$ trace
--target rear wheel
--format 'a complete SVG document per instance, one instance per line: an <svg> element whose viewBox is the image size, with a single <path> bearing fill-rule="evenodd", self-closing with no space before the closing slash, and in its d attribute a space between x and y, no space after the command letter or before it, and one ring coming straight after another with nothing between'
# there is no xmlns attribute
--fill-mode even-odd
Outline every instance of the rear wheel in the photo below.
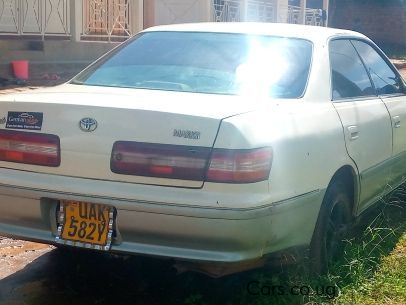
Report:
<svg viewBox="0 0 406 305"><path fill-rule="evenodd" d="M343 183L339 182L334 182L328 189L324 198L312 239L311 244L310 252L311 270L318 274L322 274L328 272L330 267L343 255L345 242L344 241L347 236L352 217L351 216L351 203L348 192Z"/></svg>

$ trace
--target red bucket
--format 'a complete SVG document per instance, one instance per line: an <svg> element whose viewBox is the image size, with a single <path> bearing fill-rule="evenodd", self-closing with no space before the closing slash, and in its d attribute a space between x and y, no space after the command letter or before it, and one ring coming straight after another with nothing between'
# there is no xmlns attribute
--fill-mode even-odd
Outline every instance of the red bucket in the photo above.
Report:
<svg viewBox="0 0 406 305"><path fill-rule="evenodd" d="M29 76L29 62L26 60L20 60L16 61L12 61L11 63L13 71L15 77L22 80L27 80Z"/></svg>

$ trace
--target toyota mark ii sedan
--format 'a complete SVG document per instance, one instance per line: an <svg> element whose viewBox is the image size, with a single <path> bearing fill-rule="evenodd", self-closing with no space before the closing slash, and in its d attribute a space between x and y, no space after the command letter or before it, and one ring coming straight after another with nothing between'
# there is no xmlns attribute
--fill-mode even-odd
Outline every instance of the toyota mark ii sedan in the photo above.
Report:
<svg viewBox="0 0 406 305"><path fill-rule="evenodd" d="M356 217L406 180L406 89L404 80L380 49L368 38L356 32L318 27L278 24L242 23L203 23L196 24L160 26L145 30L102 57L67 83L56 87L2 96L0 105L0 235L70 247L86 248L117 253L151 255L202 266L249 266L272 256L307 249L314 266L322 272L340 252L340 243Z"/></svg>

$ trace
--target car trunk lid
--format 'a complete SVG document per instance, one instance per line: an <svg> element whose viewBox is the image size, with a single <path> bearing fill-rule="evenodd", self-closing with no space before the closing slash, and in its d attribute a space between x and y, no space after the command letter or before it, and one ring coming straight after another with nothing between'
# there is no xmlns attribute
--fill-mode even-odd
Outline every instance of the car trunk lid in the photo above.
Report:
<svg viewBox="0 0 406 305"><path fill-rule="evenodd" d="M60 166L54 167L31 165L0 161L0 166L10 168L59 175L96 179L148 184L189 187L202 187L203 179L199 181L118 174L111 170L111 158L113 145L118 141L175 145L189 149L198 147L212 148L222 119L228 117L249 111L252 106L248 105L239 97L151 90L141 90L73 85L63 85L56 87L1 97L0 116L4 122L0 129L14 130L57 135L60 139L61 159ZM21 116L33 115L43 120L34 124L36 129L26 130L20 125L10 125L10 117L17 118ZM93 119L97 122L97 129L94 124L87 130Z"/></svg>

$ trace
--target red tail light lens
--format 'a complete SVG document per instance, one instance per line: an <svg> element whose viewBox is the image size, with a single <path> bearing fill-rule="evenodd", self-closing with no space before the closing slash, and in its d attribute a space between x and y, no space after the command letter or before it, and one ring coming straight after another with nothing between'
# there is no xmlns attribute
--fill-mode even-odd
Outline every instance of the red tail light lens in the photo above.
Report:
<svg viewBox="0 0 406 305"><path fill-rule="evenodd" d="M268 179L272 161L272 148L265 148L246 150L214 149L203 147L193 147L178 145L157 144L123 141L119 141L114 144L111 159L111 169L114 173L132 175L165 178L215 182L224 183L251 183L266 180Z"/></svg>
<svg viewBox="0 0 406 305"><path fill-rule="evenodd" d="M0 160L4 161L29 164L56 167L60 165L60 142L59 137L55 135L26 132L4 130L0 130Z"/></svg>
<svg viewBox="0 0 406 305"><path fill-rule="evenodd" d="M245 150L214 149L212 154L210 163L207 174L207 181L213 182L230 183L250 183L262 181L268 179L272 162L272 148L259 148L261 149Z"/></svg>
<svg viewBox="0 0 406 305"><path fill-rule="evenodd" d="M189 180L203 181L204 179L211 148L199 147L193 147L178 145L154 144L123 141L119 141L114 144L111 159L111 170L115 173L142 176Z"/></svg>

